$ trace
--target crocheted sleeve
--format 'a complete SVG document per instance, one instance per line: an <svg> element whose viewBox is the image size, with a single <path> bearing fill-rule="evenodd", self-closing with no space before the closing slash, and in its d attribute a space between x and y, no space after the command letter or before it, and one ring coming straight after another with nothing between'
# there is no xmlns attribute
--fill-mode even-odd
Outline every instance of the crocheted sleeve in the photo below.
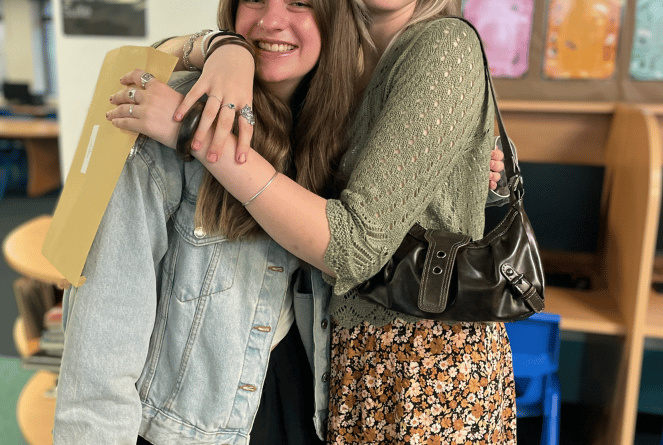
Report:
<svg viewBox="0 0 663 445"><path fill-rule="evenodd" d="M360 109L358 119L366 119L366 114L376 114L366 137L359 137L363 142L361 147L350 147L349 155L355 150L357 161L339 200L328 200L327 213L332 238L325 254L325 262L335 273L334 294L341 295L377 273L399 245L408 230L430 204L440 183L451 171L470 141L484 128L479 123L485 96L485 81L482 55L476 33L462 21L448 19L431 22L409 41L388 72L381 71L376 74L382 76L384 95L378 112L375 104Z"/></svg>

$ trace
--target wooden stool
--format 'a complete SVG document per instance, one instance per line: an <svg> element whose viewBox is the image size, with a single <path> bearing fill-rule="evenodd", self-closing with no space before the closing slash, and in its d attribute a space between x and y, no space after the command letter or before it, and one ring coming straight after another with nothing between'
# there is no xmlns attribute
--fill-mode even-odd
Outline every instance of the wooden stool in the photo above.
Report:
<svg viewBox="0 0 663 445"><path fill-rule="evenodd" d="M56 401L55 396L55 391L57 379L57 375L47 371L37 371L30 379L22 390L17 403L17 418L20 429L27 443L31 445L50 445L53 443L52 434Z"/></svg>
<svg viewBox="0 0 663 445"><path fill-rule="evenodd" d="M17 272L25 276L45 283L63 286L65 280L62 275L41 253L42 246L52 218L52 215L42 215L26 222L18 227L8 234L3 243L3 253L7 264Z"/></svg>
<svg viewBox="0 0 663 445"><path fill-rule="evenodd" d="M3 243L3 253L8 265L21 275L47 283L61 286L66 281L63 277L40 252L51 221L51 215L43 215L26 222L9 233ZM35 373L22 390L17 403L17 418L19 427L26 441L31 445L52 445L52 431L54 423L55 403L55 391L57 375L51 372L42 370ZM34 353L38 348L38 338L28 338L22 322L19 316L14 326L14 340L20 355L25 356Z"/></svg>

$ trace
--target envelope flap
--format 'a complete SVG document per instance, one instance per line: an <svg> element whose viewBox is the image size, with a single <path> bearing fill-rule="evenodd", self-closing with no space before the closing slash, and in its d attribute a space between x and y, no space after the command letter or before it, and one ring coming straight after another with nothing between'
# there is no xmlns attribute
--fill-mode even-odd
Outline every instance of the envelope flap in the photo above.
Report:
<svg viewBox="0 0 663 445"><path fill-rule="evenodd" d="M82 270L99 225L132 146L138 134L116 128L105 117L105 113L115 108L107 98L124 88L119 81L122 76L136 68L140 68L154 75L160 81L167 82L177 62L177 58L150 47L125 46L109 52L104 59L93 97L69 173L64 186L41 252L69 282L76 286L83 285Z"/></svg>

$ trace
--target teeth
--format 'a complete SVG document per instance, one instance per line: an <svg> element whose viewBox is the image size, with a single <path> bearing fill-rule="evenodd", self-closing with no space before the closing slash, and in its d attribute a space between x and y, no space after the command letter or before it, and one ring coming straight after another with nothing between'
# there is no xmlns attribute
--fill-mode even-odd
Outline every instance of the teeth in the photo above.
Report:
<svg viewBox="0 0 663 445"><path fill-rule="evenodd" d="M258 47L262 50L273 52L286 52L295 49L295 46L287 44L273 44L266 42L258 41Z"/></svg>

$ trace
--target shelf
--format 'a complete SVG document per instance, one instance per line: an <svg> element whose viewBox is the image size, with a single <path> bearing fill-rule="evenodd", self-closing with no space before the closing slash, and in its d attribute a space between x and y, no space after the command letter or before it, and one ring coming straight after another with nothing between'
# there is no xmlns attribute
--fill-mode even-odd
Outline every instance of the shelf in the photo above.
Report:
<svg viewBox="0 0 663 445"><path fill-rule="evenodd" d="M505 101L497 101L501 111L516 112L532 112L553 113L576 114L612 114L615 110L617 104L614 102L589 102L557 101L537 101L503 100Z"/></svg>
<svg viewBox="0 0 663 445"><path fill-rule="evenodd" d="M555 313L561 316L560 326L562 330L605 335L622 336L626 334L626 329L618 309L606 290L579 291L572 289L553 287L546 287L545 303L547 312Z"/></svg>
<svg viewBox="0 0 663 445"><path fill-rule="evenodd" d="M654 338L663 339L663 295L652 290L648 304L647 321L645 334L647 337Z"/></svg>

